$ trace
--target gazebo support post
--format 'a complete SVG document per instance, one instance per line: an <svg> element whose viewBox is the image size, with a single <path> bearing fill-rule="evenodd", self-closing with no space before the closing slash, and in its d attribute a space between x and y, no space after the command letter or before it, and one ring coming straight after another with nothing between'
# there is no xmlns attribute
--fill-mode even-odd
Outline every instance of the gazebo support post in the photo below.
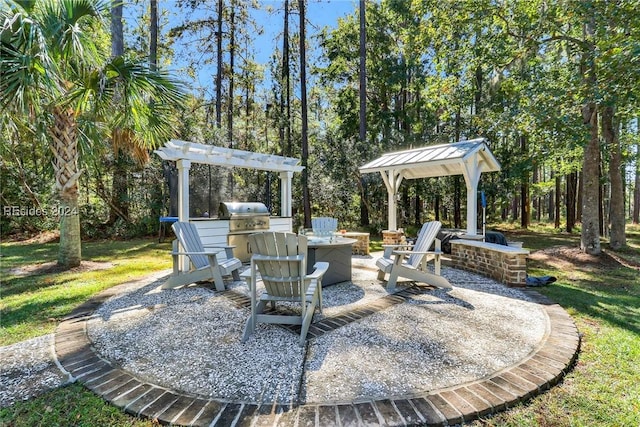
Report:
<svg viewBox="0 0 640 427"><path fill-rule="evenodd" d="M465 180L467 192L467 235L474 236L477 234L477 190L481 174L481 170L478 166L478 157L475 152L474 155L464 161L463 175Z"/></svg>
<svg viewBox="0 0 640 427"><path fill-rule="evenodd" d="M391 232L397 230L397 212L396 201L399 188L403 178L401 174L395 170L390 170L388 171L380 171L383 180L388 192L388 228Z"/></svg>

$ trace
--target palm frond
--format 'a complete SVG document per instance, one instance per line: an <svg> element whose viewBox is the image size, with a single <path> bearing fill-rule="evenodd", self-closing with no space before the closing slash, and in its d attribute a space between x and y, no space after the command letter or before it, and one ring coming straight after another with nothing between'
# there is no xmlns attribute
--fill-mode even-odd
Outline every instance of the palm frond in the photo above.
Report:
<svg viewBox="0 0 640 427"><path fill-rule="evenodd" d="M134 60L124 57L114 57L105 67L103 74L107 76L105 85L113 90L107 98L108 105L112 112L111 125L114 129L130 129L136 137L134 145L149 149L159 146L175 135L175 109L184 102L186 92L182 83L163 73L151 70L146 62L142 60Z"/></svg>
<svg viewBox="0 0 640 427"><path fill-rule="evenodd" d="M3 10L2 14L3 18L0 49L1 58L0 65L0 104L4 109L11 108L18 111L26 111L31 108L43 105L42 96L47 93L56 95L59 87L55 74L55 68L50 57L46 38L36 20L25 13L22 8L14 5L13 15L7 10ZM42 89L46 89L44 94Z"/></svg>
<svg viewBox="0 0 640 427"><path fill-rule="evenodd" d="M109 3L105 1L83 0L41 0L43 12L41 17L45 23L44 28L56 49L55 54L59 55L60 59L71 67L97 63L99 56L98 50L94 39L95 35L90 32L87 26L88 22L99 22L104 25L104 15L109 11Z"/></svg>

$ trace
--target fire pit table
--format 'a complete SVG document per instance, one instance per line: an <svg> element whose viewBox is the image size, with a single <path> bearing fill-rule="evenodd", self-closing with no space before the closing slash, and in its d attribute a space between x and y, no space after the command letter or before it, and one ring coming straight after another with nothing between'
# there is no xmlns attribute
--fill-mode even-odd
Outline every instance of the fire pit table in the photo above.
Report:
<svg viewBox="0 0 640 427"><path fill-rule="evenodd" d="M329 262L329 268L325 274L322 281L322 285L326 286L351 280L351 263L352 247L358 240L335 236L330 238L326 237L321 238L317 237L309 237L308 241L307 264L307 273L311 273L316 262Z"/></svg>

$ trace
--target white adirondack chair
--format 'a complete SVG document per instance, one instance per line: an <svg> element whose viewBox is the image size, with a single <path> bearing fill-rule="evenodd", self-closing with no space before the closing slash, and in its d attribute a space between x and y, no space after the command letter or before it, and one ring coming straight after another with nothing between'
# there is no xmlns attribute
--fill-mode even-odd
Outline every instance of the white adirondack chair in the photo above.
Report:
<svg viewBox="0 0 640 427"><path fill-rule="evenodd" d="M173 288L200 281L213 279L217 291L225 290L223 276L231 275L234 280L240 280L238 269L242 267L242 262L233 256L233 246L204 246L201 240L195 225L188 222L175 222L172 227L177 238L174 242L172 254L173 260L173 275L163 284L162 289ZM179 272L178 258L181 254L189 257L191 269L187 272ZM219 261L217 254L225 250L226 259ZM179 241L182 251L178 245Z"/></svg>
<svg viewBox="0 0 640 427"><path fill-rule="evenodd" d="M312 219L312 229L314 236L323 237L328 237L332 236L337 229L338 222L336 218L326 217L316 217Z"/></svg>
<svg viewBox="0 0 640 427"><path fill-rule="evenodd" d="M436 237L441 227L441 223L437 220L424 223L414 245L382 245L385 249L383 256L376 261L376 265L379 269L378 274L378 280L384 280L386 274L390 274L387 283L387 290L393 291L397 283L397 278L402 277L414 281L426 283L439 288L452 288L448 280L440 275L441 265L441 255L440 242ZM427 267L427 260L432 256L434 260L434 273L430 272ZM429 250L435 239L435 251Z"/></svg>
<svg viewBox="0 0 640 427"><path fill-rule="evenodd" d="M314 265L315 272L306 275L307 238L291 233L263 232L250 235L249 240L252 252L250 276L251 306L251 315L245 327L243 338L243 343L254 332L257 323L269 323L301 325L299 344L303 345L317 305L322 312L322 278L330 265L325 262L319 262ZM276 311L269 313L264 312L267 303L271 301L272 309L276 309L276 303L285 301L301 303L301 314L285 314ZM256 287L260 275L265 289L258 301Z"/></svg>

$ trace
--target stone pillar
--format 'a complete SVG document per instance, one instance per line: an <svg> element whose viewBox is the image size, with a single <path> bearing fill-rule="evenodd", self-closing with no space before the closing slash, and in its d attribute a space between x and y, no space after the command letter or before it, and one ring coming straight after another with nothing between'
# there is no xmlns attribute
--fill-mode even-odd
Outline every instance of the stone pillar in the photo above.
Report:
<svg viewBox="0 0 640 427"><path fill-rule="evenodd" d="M397 245L401 243L401 241L403 234L402 232L394 230L384 230L382 231L383 239L383 244L388 245Z"/></svg>

